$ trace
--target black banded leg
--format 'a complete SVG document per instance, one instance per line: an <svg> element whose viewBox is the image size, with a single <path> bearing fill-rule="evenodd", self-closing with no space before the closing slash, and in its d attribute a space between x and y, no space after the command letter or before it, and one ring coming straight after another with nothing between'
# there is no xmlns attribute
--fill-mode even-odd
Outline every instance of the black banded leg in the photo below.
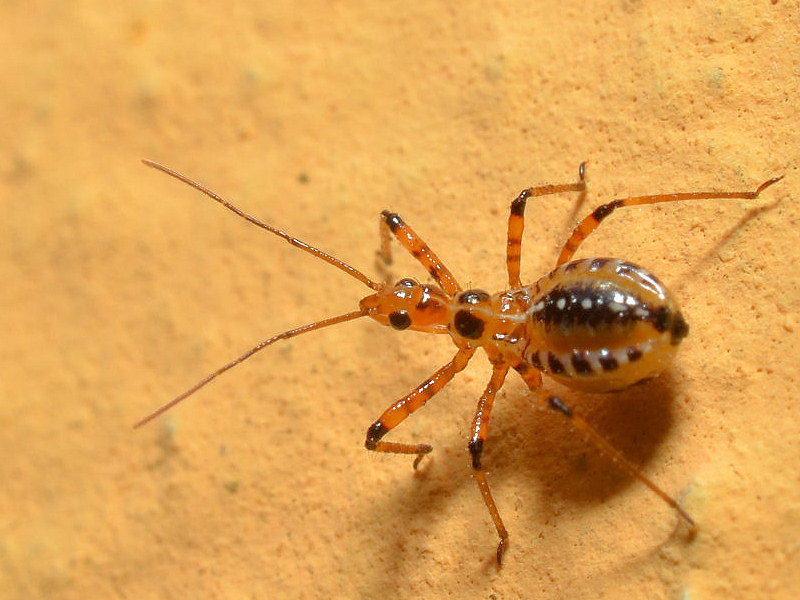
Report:
<svg viewBox="0 0 800 600"><path fill-rule="evenodd" d="M571 259L583 241L599 226L601 222L616 210L623 207L688 200L721 199L756 199L761 192L784 177L780 176L772 178L764 182L754 192L692 192L661 194L618 199L606 204L601 205L579 223L562 249L557 261L556 266L563 264Z"/></svg>
<svg viewBox="0 0 800 600"><path fill-rule="evenodd" d="M527 199L564 192L581 192L585 190L585 162L579 166L579 181L571 184L546 185L524 189L511 204L508 225L507 248L507 266L509 278L509 288L514 289L521 287L520 275L521 244L524 227L524 216Z"/></svg>
<svg viewBox="0 0 800 600"><path fill-rule="evenodd" d="M498 565L502 564L502 557L508 543L508 533L503 523L489 486L485 471L481 464L481 458L483 447L488 435L488 423L494 400L497 392L502 386L509 368L506 364L494 367L490 381L480 399L473 420L471 429L472 433L468 447L471 455L474 472L474 476L498 534L500 541L497 548L496 555Z"/></svg>
<svg viewBox="0 0 800 600"><path fill-rule="evenodd" d="M364 447L371 451L417 455L413 465L415 469L423 457L433 449L429 444L416 444L380 441L384 436L422 406L436 394L459 372L464 369L474 353L476 349L459 349L454 358L446 365L438 370L413 390L390 406L368 430Z"/></svg>
<svg viewBox="0 0 800 600"><path fill-rule="evenodd" d="M462 290L450 271L424 241L395 213L384 210L381 214L381 256L386 264L390 264L391 260L390 239L389 234L393 234L398 241L428 272L437 283L447 294L451 296Z"/></svg>
<svg viewBox="0 0 800 600"><path fill-rule="evenodd" d="M550 396L540 393L540 402L549 408L563 415L569 419L574 428L584 434L602 453L611 458L613 462L619 465L630 475L643 483L671 507L676 510L689 526L692 533L697 529L693 519L679 504L675 499L670 496L647 477L634 465L629 461L617 450L599 433L578 414L558 397Z"/></svg>

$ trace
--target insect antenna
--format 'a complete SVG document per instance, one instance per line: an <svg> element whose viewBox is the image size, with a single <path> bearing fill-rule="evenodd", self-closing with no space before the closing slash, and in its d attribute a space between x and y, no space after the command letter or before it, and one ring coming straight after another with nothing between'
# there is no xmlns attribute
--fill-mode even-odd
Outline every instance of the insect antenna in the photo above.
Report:
<svg viewBox="0 0 800 600"><path fill-rule="evenodd" d="M160 171L190 186L208 196L247 221L280 237L292 245L338 268L376 291L382 289L382 284L375 282L354 267L288 234L249 215L207 188L170 168L143 158L144 165ZM362 317L368 315L368 310L363 309L312 323L281 333L262 341L237 358L216 370L182 393L137 422L133 428L139 428L190 396L220 375L247 359L254 354L280 340L288 339L308 332Z"/></svg>
<svg viewBox="0 0 800 600"><path fill-rule="evenodd" d="M254 354L280 340L288 339L308 332L365 316L369 314L367 310L359 310L309 324L281 333L262 341L234 360L219 368L179 395L154 411L136 423L133 427L139 428L165 412L209 383L218 376L242 362Z"/></svg>
<svg viewBox="0 0 800 600"><path fill-rule="evenodd" d="M282 238L290 244L336 267L360 281L370 288L377 291L381 288L381 284L373 281L357 269L317 248L291 236L285 232L261 221L249 215L201 184L170 168L150 160L144 159L141 161L147 166L163 172L203 193L247 221Z"/></svg>

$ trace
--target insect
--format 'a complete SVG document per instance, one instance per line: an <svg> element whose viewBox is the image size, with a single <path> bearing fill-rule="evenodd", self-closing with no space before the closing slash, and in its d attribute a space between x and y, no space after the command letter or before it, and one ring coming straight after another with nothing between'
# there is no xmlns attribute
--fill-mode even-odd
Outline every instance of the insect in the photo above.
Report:
<svg viewBox="0 0 800 600"><path fill-rule="evenodd" d="M508 290L493 295L481 289L464 289L430 247L396 214L385 210L380 214L381 256L386 264L390 264L392 237L427 270L434 284L403 278L393 284L374 281L348 264L249 215L200 184L163 165L145 159L144 164L188 184L246 220L356 278L375 292L361 299L357 310L286 331L264 340L209 375L135 424L138 428L179 403L222 374L275 342L366 316L395 329L450 335L457 348L454 358L404 396L393 402L367 430L365 445L369 451L414 455L414 469L433 446L426 443L408 443L383 440L386 435L429 401L466 365L481 347L492 365L492 374L473 415L468 446L475 479L499 537L495 560L501 565L509 536L494 500L481 459L494 400L511 369L517 372L537 398L538 405L557 411L598 448L672 507L693 531L694 520L676 501L629 462L570 405L541 389L543 373L572 389L589 392L617 391L659 375L671 361L689 328L672 295L657 278L640 266L616 258L590 258L571 260L581 244L613 212L624 207L689 200L720 199L754 199L784 176L770 178L751 192L687 192L628 197L600 205L579 223L562 248L554 269L531 285L523 285L520 278L521 250L527 200L563 192L585 191L585 163L580 164L577 182L524 189L510 205L507 242Z"/></svg>

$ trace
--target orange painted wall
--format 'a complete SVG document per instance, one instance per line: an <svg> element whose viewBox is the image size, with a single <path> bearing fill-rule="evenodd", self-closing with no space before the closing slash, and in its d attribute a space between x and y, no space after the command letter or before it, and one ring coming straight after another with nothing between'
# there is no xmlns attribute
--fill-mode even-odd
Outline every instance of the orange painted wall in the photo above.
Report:
<svg viewBox="0 0 800 600"><path fill-rule="evenodd" d="M796 2L588 2L580 9L563 2L370 2L78 2L3 3L0 62L0 491L0 596L7 598L796 598L800 592L800 459L798 391L800 131L798 127L800 12ZM394 439L432 442L435 452L416 474L406 458L373 456L362 449L365 430L387 405L449 359L454 349L447 339L390 331L367 321L351 323L280 344L247 362L143 430L130 429L137 419L256 342L274 333L355 307L364 287L238 219L188 188L140 165L141 157L162 161L204 182L252 213L374 275L379 210L395 209L432 245L464 285L503 288L507 206L526 185L573 180L582 159L588 161L589 195L581 206L570 195L545 199L529 207L523 262L527 282L545 272L578 216L617 196L683 190L748 190L775 174L787 177L754 202L727 201L633 209L615 215L587 242L580 255L615 255L643 264L672 287L692 328L672 370L651 385L614 396L567 395L614 444L685 505L699 523L699 535L688 541L671 510L576 436L558 416L535 411L521 384L512 380L497 399L485 461L512 542L502 572L492 563L496 537L471 474L466 448L469 421L490 369L482 358L394 434ZM404 256L393 275L425 276Z"/></svg>

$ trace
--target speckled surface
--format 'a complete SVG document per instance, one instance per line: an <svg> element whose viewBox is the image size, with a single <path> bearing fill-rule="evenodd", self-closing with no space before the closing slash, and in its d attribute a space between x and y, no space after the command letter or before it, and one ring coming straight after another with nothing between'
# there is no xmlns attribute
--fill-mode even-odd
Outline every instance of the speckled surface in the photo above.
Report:
<svg viewBox="0 0 800 600"><path fill-rule="evenodd" d="M589 3L580 11L563 2L419 3L245 2L214 7L192 3L3 3L0 133L0 596L11 599L160 598L796 598L800 593L800 451L798 414L800 151L798 113L800 18L796 2ZM275 345L142 430L130 429L137 419L256 342L274 333L355 307L364 290L359 283L239 220L191 190L139 164L141 158L157 159L193 176L254 214L376 276L377 214L386 207L397 211L437 250L463 284L502 289L507 206L521 188L538 183L571 181L581 160L588 160L588 198L553 197L529 207L523 262L526 282L545 272L578 215L621 195L699 189L748 190L775 174L787 177L754 202L727 201L634 209L612 216L579 254L623 256L652 270L673 289L692 328L673 368L649 386L607 397L566 394L613 443L665 489L680 496L700 527L688 541L671 509L580 440L558 416L534 411L521 383L512 379L497 399L485 461L512 542L501 572L493 562L496 537L472 477L465 446L470 417L491 369L480 356L445 391L392 435L398 440L430 441L435 451L416 474L407 458L371 456L362 446L366 429L387 405L450 358L451 342L358 321ZM393 275L424 276L408 257L401 259Z"/></svg>

